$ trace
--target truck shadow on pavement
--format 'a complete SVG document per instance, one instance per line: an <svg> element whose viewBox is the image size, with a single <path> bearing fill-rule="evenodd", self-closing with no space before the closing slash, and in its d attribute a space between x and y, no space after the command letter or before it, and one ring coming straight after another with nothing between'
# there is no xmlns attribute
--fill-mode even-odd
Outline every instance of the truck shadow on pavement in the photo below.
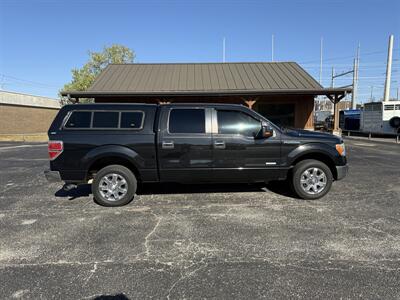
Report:
<svg viewBox="0 0 400 300"><path fill-rule="evenodd" d="M83 185L79 185L75 188L73 188L69 190L65 190L64 187L58 190L55 194L56 197L69 198L68 200L72 200L83 197L87 197L91 195L92 194L91 185L89 184L81 184Z"/></svg>
<svg viewBox="0 0 400 300"><path fill-rule="evenodd" d="M245 184L241 183L231 184L188 184L166 183L148 183L139 185L137 192L138 195L172 194L187 194L210 193L227 193L260 192L260 193L269 191L284 196L299 199L291 190L288 186L287 182L283 181L274 181L267 184ZM84 184L76 186L78 187L69 190L65 190L62 188L55 193L55 197L70 198L67 200L74 200L78 198L90 196L92 193L90 184Z"/></svg>
<svg viewBox="0 0 400 300"><path fill-rule="evenodd" d="M129 300L129 298L122 293L121 294L113 295L103 295L97 296L92 300Z"/></svg>
<svg viewBox="0 0 400 300"><path fill-rule="evenodd" d="M276 181L265 184L248 184L244 183L214 184L180 184L172 183L144 184L138 189L137 194L140 195L163 194L187 194L210 193L232 193L255 192L263 192L270 191L284 196L295 197L295 195L289 191L287 184L280 181Z"/></svg>

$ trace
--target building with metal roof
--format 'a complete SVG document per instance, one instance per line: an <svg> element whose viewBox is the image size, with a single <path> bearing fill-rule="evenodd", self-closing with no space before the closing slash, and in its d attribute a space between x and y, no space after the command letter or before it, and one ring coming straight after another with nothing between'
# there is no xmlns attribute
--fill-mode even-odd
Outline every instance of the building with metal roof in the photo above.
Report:
<svg viewBox="0 0 400 300"><path fill-rule="evenodd" d="M87 91L63 91L62 95L77 99L82 98L94 98L96 102L148 102L152 103L179 102L220 102L245 104L261 113L274 122L284 125L309 129L313 129L313 119L314 97L320 95L327 95L334 103L339 101L352 90L347 88L325 89L311 76L295 62L247 62L245 63L181 63L159 64L112 64L106 67Z"/></svg>

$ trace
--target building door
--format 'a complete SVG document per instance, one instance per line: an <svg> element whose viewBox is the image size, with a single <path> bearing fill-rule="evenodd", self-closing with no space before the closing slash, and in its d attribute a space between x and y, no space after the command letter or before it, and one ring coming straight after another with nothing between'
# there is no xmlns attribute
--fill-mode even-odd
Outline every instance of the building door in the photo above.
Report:
<svg viewBox="0 0 400 300"><path fill-rule="evenodd" d="M171 108L165 105L162 111L158 144L158 155L160 171L160 177L162 181L181 182L206 182L212 180L212 150L211 123L210 108L185 107L183 106Z"/></svg>
<svg viewBox="0 0 400 300"><path fill-rule="evenodd" d="M275 132L274 136L266 139L255 139L253 134L258 132L261 128L261 120L258 119L240 110L234 110L216 109L213 113L213 145L214 149L213 154L214 162L213 175L215 180L221 182L249 182L264 181L276 176L280 163L281 140L278 132Z"/></svg>
<svg viewBox="0 0 400 300"><path fill-rule="evenodd" d="M276 104L270 103L259 103L257 111L273 123L279 126L291 127L295 127L295 109L296 105L293 103L281 103L283 104L277 103Z"/></svg>

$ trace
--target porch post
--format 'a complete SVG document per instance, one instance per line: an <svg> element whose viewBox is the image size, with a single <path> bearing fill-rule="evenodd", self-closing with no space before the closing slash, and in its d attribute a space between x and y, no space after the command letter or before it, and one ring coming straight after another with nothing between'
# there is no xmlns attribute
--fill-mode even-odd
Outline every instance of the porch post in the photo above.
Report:
<svg viewBox="0 0 400 300"><path fill-rule="evenodd" d="M344 93L342 94L332 94L326 95L330 100L333 103L334 107L333 131L332 133L336 135L340 135L341 133L341 131L339 127L339 108L338 103L344 98L345 94Z"/></svg>
<svg viewBox="0 0 400 300"><path fill-rule="evenodd" d="M335 101L334 104L334 118L333 133L336 134L334 133L339 133L339 109L338 102Z"/></svg>

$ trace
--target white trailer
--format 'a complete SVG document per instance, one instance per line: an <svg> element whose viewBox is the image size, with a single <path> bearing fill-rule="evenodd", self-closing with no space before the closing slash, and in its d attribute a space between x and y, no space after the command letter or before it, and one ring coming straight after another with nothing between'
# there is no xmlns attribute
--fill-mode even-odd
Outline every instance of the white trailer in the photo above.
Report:
<svg viewBox="0 0 400 300"><path fill-rule="evenodd" d="M365 103L362 112L361 110L360 125L360 131L370 133L393 134L400 133L400 101L387 101L385 102L375 102Z"/></svg>

